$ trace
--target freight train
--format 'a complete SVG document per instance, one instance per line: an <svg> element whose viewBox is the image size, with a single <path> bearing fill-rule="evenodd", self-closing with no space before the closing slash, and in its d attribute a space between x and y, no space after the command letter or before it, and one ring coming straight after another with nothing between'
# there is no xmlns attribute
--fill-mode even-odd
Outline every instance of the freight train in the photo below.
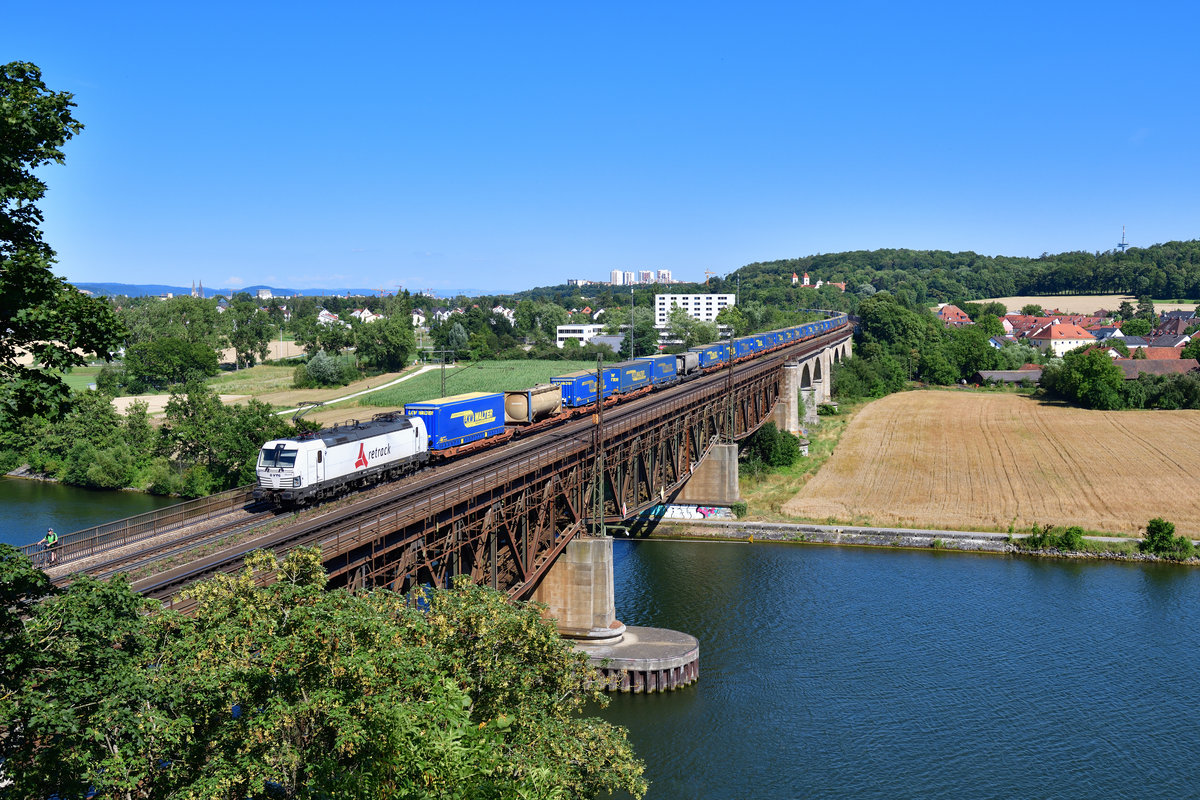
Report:
<svg viewBox="0 0 1200 800"><path fill-rule="evenodd" d="M367 422L354 421L296 437L265 442L259 453L255 498L286 506L304 505L415 472L429 463L470 453L588 412L599 401L606 404L630 399L743 361L847 325L846 315L838 314L824 320L701 346L678 354L651 355L600 368L599 381L596 370L584 370L551 378L551 383L516 391L470 393L405 405L404 411L379 414Z"/></svg>

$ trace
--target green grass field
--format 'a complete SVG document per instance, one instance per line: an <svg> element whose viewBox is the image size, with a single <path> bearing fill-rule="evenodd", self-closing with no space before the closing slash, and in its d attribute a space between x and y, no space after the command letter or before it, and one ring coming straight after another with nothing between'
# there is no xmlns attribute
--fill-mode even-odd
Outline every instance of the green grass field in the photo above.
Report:
<svg viewBox="0 0 1200 800"><path fill-rule="evenodd" d="M63 376L64 381L72 391L79 392L88 390L90 384L95 383L102 366L83 366L71 369L71 371Z"/></svg>
<svg viewBox="0 0 1200 800"><path fill-rule="evenodd" d="M595 363L588 361L561 361L513 360L479 362L446 370L446 395L454 395L472 392L495 392L528 388L540 383L546 383L553 377L584 369L595 369ZM394 387L369 394L358 400L360 406L381 406L398 407L407 403L439 398L441 390L440 370L435 370L423 374Z"/></svg>

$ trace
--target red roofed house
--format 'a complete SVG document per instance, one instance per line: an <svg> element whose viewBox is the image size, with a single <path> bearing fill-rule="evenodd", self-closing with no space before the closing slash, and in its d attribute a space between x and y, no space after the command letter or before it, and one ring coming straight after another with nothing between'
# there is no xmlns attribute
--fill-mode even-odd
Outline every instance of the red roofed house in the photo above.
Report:
<svg viewBox="0 0 1200 800"><path fill-rule="evenodd" d="M947 327L954 326L961 326L973 324L968 315L958 307L951 304L939 304L936 314L944 323Z"/></svg>
<svg viewBox="0 0 1200 800"><path fill-rule="evenodd" d="M1089 332L1074 323L1053 323L1044 326L1029 334L1026 338L1031 345L1051 351L1054 356L1061 356L1065 353L1084 344L1095 342L1095 337Z"/></svg>
<svg viewBox="0 0 1200 800"><path fill-rule="evenodd" d="M1164 360L1181 359L1182 349L1177 347L1158 347L1150 346L1139 349L1145 354L1146 359L1157 360Z"/></svg>

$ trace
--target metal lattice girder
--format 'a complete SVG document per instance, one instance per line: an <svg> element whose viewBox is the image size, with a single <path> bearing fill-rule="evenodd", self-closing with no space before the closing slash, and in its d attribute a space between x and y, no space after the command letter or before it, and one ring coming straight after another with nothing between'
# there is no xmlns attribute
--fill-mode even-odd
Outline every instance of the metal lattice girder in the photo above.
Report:
<svg viewBox="0 0 1200 800"><path fill-rule="evenodd" d="M332 532L321 541L332 584L361 587L386 585L401 590L420 583L444 585L461 573L520 597L528 593L569 540L591 522L596 457L594 421L585 417L465 460L437 467L436 474L446 478ZM732 409L734 439L744 438L768 420L781 393L783 364L806 350L804 344L733 367L732 376L724 371L626 405L617 405L604 411L604 516L614 523L657 504L685 482L708 448L723 436Z"/></svg>

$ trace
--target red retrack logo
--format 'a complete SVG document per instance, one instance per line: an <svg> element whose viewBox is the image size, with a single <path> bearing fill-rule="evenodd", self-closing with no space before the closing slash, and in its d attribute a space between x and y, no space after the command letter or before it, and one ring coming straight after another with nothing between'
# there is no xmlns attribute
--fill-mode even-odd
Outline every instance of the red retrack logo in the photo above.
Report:
<svg viewBox="0 0 1200 800"><path fill-rule="evenodd" d="M355 468L359 468L368 466L368 463L366 455L364 451L364 445L360 443L360 451L357 459L355 463Z"/></svg>

